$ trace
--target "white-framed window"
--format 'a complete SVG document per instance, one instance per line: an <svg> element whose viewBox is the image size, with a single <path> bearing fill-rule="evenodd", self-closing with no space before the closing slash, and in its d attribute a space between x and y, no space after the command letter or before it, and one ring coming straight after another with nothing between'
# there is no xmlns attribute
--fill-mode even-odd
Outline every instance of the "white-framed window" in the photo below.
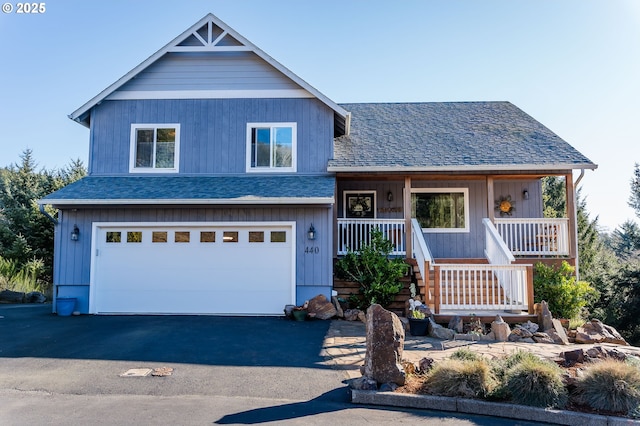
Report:
<svg viewBox="0 0 640 426"><path fill-rule="evenodd" d="M247 172L296 172L297 123L247 123Z"/></svg>
<svg viewBox="0 0 640 426"><path fill-rule="evenodd" d="M131 125L131 131L130 172L155 173L173 173L178 172L180 139L180 124L139 124L135 123Z"/></svg>
<svg viewBox="0 0 640 426"><path fill-rule="evenodd" d="M413 188L411 196L411 212L412 218L416 218L424 232L469 232L469 193L468 188Z"/></svg>

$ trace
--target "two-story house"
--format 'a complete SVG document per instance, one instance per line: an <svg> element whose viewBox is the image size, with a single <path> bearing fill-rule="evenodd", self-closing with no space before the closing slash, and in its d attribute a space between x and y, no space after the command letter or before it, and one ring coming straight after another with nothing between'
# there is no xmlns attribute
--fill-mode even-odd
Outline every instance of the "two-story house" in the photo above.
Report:
<svg viewBox="0 0 640 426"><path fill-rule="evenodd" d="M298 304L320 293L329 296L333 287L333 259L367 240L371 227L382 228L394 244L394 254L415 259L421 291L436 310L472 304L480 309L531 309L530 270L527 258L550 256L576 261L576 250L573 170L595 169L594 164L549 130L509 102L380 104L336 104L210 13L69 116L89 130L89 176L39 200L59 209L55 233L54 285L56 297L76 297L80 313L246 314L263 315L281 314L285 304ZM565 176L569 206L566 219L552 220L542 218L541 178L548 175ZM485 286L473 295L447 286L466 285ZM493 291L497 296L481 297Z"/></svg>

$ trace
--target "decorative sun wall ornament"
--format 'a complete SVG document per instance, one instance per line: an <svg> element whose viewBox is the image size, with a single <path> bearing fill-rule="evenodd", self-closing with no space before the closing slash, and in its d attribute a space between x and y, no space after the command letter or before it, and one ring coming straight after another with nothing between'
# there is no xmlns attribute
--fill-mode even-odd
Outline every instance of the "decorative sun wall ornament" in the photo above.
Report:
<svg viewBox="0 0 640 426"><path fill-rule="evenodd" d="M504 216L506 215L511 216L515 208L515 201L512 200L510 195L505 197L501 196L498 200L495 201L495 209L500 212L500 216Z"/></svg>

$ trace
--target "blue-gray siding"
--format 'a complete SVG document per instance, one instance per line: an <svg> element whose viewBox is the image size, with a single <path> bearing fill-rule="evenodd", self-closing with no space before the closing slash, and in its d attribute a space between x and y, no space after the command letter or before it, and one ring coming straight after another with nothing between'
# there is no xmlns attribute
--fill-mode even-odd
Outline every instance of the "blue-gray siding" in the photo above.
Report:
<svg viewBox="0 0 640 426"><path fill-rule="evenodd" d="M95 107L92 115L89 172L92 175L129 173L131 123L180 123L180 174L229 174L246 173L246 125L250 122L297 122L297 169L299 173L326 173L327 162L333 156L333 111L316 99L200 99L196 100L152 100L106 101Z"/></svg>
<svg viewBox="0 0 640 426"><path fill-rule="evenodd" d="M273 207L241 208L237 207L219 208L126 208L66 210L62 212L60 223L56 228L56 247L54 261L54 283L59 286L86 286L90 283L91 249L92 222L176 222L200 222L204 224L214 222L225 222L296 221L296 283L297 287L324 288L326 294L332 286L333 232L333 215L331 207ZM317 232L317 238L314 242L307 239L307 232L312 222ZM80 231L80 239L75 242L68 238L75 224ZM245 275L239 270L239 286L242 279L253 280L261 278ZM300 290L299 294L303 295L308 292ZM249 265L252 259L245 259ZM67 287L65 294L70 294ZM315 247L320 248L316 254Z"/></svg>
<svg viewBox="0 0 640 426"><path fill-rule="evenodd" d="M252 52L196 52L192 53L168 53L137 75L135 79L131 80L121 87L118 91L213 90L277 90L300 89L298 85Z"/></svg>

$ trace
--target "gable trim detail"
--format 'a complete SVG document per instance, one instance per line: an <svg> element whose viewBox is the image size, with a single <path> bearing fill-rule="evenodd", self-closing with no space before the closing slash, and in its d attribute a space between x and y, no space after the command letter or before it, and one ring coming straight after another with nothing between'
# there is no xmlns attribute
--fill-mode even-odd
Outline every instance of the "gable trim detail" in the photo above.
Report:
<svg viewBox="0 0 640 426"><path fill-rule="evenodd" d="M314 96L306 90L300 89L289 89L287 90L211 90L159 91L121 91L115 92L106 97L105 100L135 100L158 99L237 99L270 98L274 99L293 98L313 98Z"/></svg>
<svg viewBox="0 0 640 426"><path fill-rule="evenodd" d="M242 36L214 15L210 13L204 17L155 53L69 115L69 118L87 127L89 126L89 118L90 110L115 92L149 66L169 52L184 51L251 51L326 105L334 111L336 115L346 121L348 112L267 54Z"/></svg>

